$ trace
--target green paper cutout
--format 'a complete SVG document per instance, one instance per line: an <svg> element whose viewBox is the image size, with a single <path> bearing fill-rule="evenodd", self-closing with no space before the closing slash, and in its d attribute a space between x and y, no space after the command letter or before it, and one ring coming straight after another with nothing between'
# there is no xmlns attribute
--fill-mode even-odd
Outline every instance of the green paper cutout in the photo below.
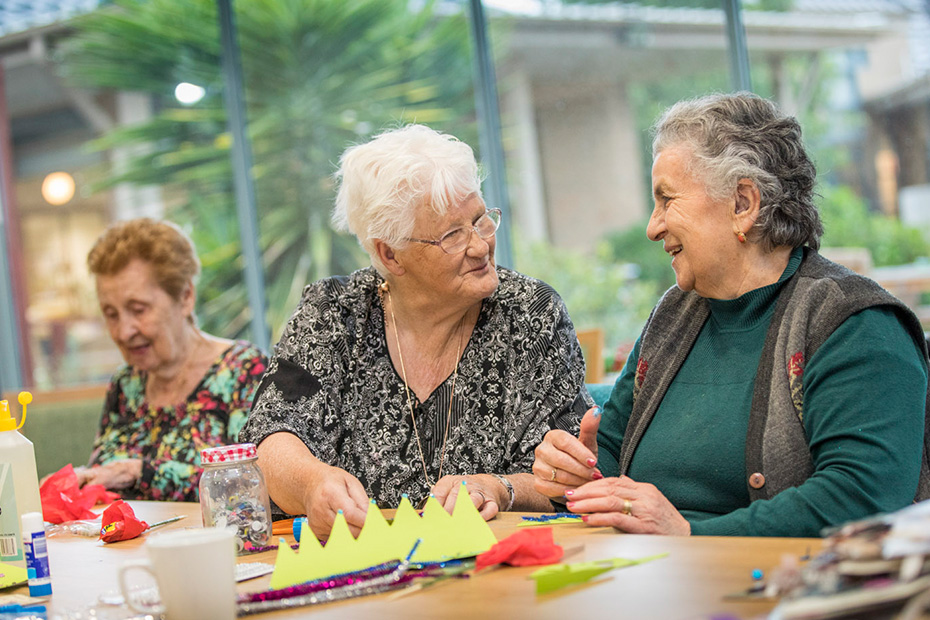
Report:
<svg viewBox="0 0 930 620"><path fill-rule="evenodd" d="M473 556L486 551L498 541L472 502L467 492L459 492L452 515L448 514L435 497L428 498L422 517L415 511L408 498L403 497L390 524L386 521L374 502L370 504L364 525L357 539L353 538L341 511L337 514L326 545L322 547L308 528L296 553L282 540L280 544L270 584L271 588L278 589L338 574L358 571L390 561L405 558L417 540L421 540L412 561L421 563L434 562Z"/></svg>
<svg viewBox="0 0 930 620"><path fill-rule="evenodd" d="M584 583L601 574L617 568L641 564L667 556L667 553L636 559L618 558L568 564L560 564L543 567L533 572L529 577L536 581L536 594L545 594L569 586Z"/></svg>

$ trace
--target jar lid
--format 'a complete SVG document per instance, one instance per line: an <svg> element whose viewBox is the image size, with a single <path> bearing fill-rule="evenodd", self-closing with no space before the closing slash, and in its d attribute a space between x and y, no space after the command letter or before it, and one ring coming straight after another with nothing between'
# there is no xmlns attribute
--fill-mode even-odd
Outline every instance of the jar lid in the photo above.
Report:
<svg viewBox="0 0 930 620"><path fill-rule="evenodd" d="M206 448L201 451L202 464L232 462L255 459L257 455L257 450L255 444L251 443L238 444Z"/></svg>

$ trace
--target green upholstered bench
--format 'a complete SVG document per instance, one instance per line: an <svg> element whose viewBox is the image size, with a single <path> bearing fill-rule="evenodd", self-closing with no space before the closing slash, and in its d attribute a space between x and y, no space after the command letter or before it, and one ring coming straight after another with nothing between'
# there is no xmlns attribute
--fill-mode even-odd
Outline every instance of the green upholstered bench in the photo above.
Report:
<svg viewBox="0 0 930 620"><path fill-rule="evenodd" d="M69 463L79 466L86 465L90 455L102 412L106 385L95 385L86 387L44 392L35 392L33 402L28 405L26 421L20 432L33 442L36 456L37 472L40 478L54 472ZM17 392L3 394L3 399L8 400L12 414L18 419L22 411L17 399Z"/></svg>

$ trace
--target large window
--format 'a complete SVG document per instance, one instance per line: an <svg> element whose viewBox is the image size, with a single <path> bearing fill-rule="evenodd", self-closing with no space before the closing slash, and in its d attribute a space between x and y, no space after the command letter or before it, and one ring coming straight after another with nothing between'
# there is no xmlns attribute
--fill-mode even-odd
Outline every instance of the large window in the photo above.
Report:
<svg viewBox="0 0 930 620"><path fill-rule="evenodd" d="M78 17L62 13L51 23L0 11L0 54L3 58L11 181L4 199L10 281L25 294L15 310L25 384L43 389L105 380L121 360L100 321L84 258L95 237L112 220L145 215L172 218L192 233L203 263L198 312L203 327L219 336L250 337L250 321L226 107L216 0L118 0ZM661 291L674 281L662 248L644 238L645 219L650 211L650 125L665 107L679 99L733 88L725 13L719 0L643 0L636 2L484 0L496 73L505 169L486 172L507 182L509 201L513 267L548 281L563 295L578 329L597 329L606 337L607 362L634 338ZM332 174L343 149L385 128L416 121L453 133L479 150L479 131L467 0L430 3L401 0L258 0L233 2L241 59L268 321L275 340L306 283L328 275L348 272L368 262L355 240L332 231L328 221L334 193ZM930 20L921 2L874 3L868 11L856 3L803 0L746 0L742 4L753 88L798 116L819 169L826 234L826 251L875 277L928 318L930 274L918 259L926 254L927 198L930 193Z"/></svg>

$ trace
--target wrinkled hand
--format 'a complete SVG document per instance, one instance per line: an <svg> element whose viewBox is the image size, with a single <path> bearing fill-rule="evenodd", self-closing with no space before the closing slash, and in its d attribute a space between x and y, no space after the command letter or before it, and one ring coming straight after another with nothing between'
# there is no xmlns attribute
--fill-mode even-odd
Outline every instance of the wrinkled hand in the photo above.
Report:
<svg viewBox="0 0 930 620"><path fill-rule="evenodd" d="M364 524L369 504L367 493L360 481L344 470L323 464L314 483L308 486L303 502L306 511L309 527L320 540L327 540L338 511L342 510L346 521L353 536L357 536Z"/></svg>
<svg viewBox="0 0 930 620"><path fill-rule="evenodd" d="M110 462L106 464L87 468L74 468L78 478L78 483L81 487L91 484L102 484L106 489L117 491L135 486L142 476L142 459L123 459Z"/></svg>
<svg viewBox="0 0 930 620"><path fill-rule="evenodd" d="M486 474L464 476L456 475L443 476L432 488L431 492L448 513L452 513L458 495L462 487L462 482L465 481L470 498L482 517L487 521L495 517L499 513L501 505L506 505L509 501L509 493L502 483L494 477Z"/></svg>
<svg viewBox="0 0 930 620"><path fill-rule="evenodd" d="M646 483L638 483L626 476L616 478L607 478L588 483L576 489L567 491L566 495L569 500L567 507L573 513L589 513L582 518L589 526L610 526L624 532L642 534L659 534L688 536L691 532L690 524L654 485Z"/></svg>
<svg viewBox="0 0 930 620"><path fill-rule="evenodd" d="M533 466L534 486L537 491L547 497L561 499L565 496L567 490L573 489L591 481L604 478L596 467L598 447L596 439L600 420L601 408L595 407L586 412L582 419L578 439L563 430L550 430L535 451L535 461Z"/></svg>

